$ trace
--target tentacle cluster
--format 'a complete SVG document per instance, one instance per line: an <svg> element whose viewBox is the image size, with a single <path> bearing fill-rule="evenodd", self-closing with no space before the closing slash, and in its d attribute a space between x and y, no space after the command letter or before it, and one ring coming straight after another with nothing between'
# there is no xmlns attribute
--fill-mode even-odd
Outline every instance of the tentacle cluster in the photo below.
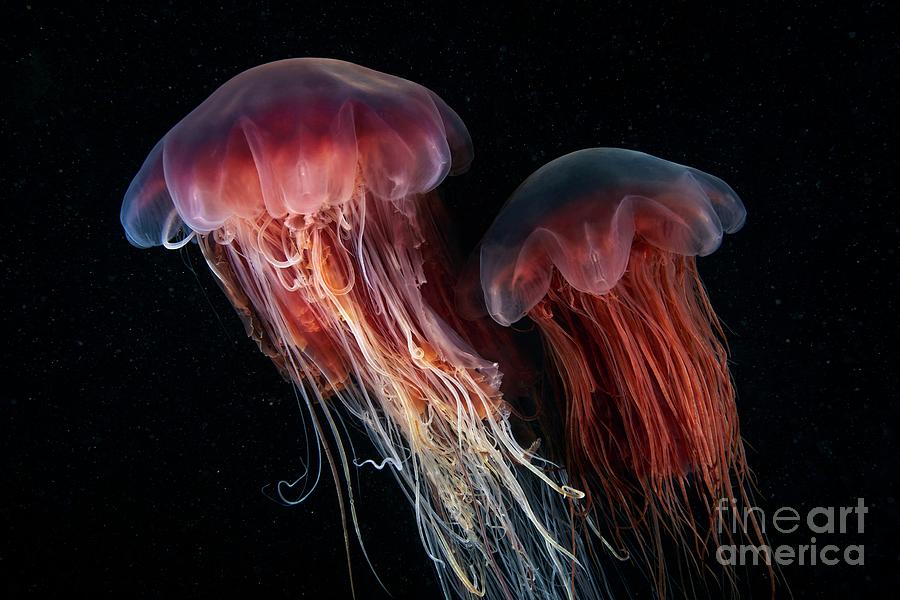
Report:
<svg viewBox="0 0 900 600"><path fill-rule="evenodd" d="M628 269L614 290L599 296L577 292L557 277L546 298L529 313L545 337L549 357L562 387L560 411L567 464L580 489L596 492L589 498L592 510L612 521L616 542L623 546L647 541L652 547L638 548L645 558L654 563L659 581L666 577L657 535L661 530L680 538L688 535L698 542L715 531L709 526L719 499L743 494L747 471L721 328L697 273L695 258L665 253L644 243L633 251ZM699 497L709 523L698 523L692 509L692 500Z"/></svg>
<svg viewBox="0 0 900 600"><path fill-rule="evenodd" d="M453 314L452 305L434 306L424 300L423 288L429 285L423 249L440 243L432 237L430 203L416 197L390 201L374 197L360 177L353 201L325 209L310 217L235 219L200 239L202 251L263 349L302 390L312 413L317 405L326 418L315 425L320 439L335 439L336 459L347 487L351 517L355 518L348 466L339 428L335 426L334 401L363 424L381 456L388 460L415 510L422 542L450 587L480 597L538 598L575 595L572 582L596 596L599 574L579 563L576 555L587 556L580 537L573 548L567 503L582 496L558 475L551 477L546 463L518 444L510 428L509 409L501 394L498 365L479 356L439 313ZM429 294L448 299L448 293Z"/></svg>

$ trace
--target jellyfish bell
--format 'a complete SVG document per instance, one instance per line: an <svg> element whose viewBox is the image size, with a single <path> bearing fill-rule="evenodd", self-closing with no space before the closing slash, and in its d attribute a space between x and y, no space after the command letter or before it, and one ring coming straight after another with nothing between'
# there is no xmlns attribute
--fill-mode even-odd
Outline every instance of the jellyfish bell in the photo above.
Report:
<svg viewBox="0 0 900 600"><path fill-rule="evenodd" d="M488 311L498 322L507 325L524 317L546 294L554 268L571 286L580 292L601 295L613 288L625 271L635 237L665 252L685 256L705 256L719 248L723 233L733 233L742 227L747 212L737 195L726 183L711 175L636 151L608 148L575 151L540 168L517 189L487 233L481 247L480 276Z"/></svg>
<svg viewBox="0 0 900 600"><path fill-rule="evenodd" d="M154 148L126 193L120 216L128 238L135 246L177 248L195 239L220 284L263 351L298 388L336 482L342 479L344 491L339 493L342 518L348 511L358 535L348 455L338 421L344 413L359 420L413 505L421 540L446 590L491 597L545 597L585 590L596 596L598 575L582 568L577 578L570 571L579 547L569 544L568 501L580 495L558 478L512 435L498 360L475 348L502 347L502 335L481 324L463 323L453 306L451 285L457 273L444 234L440 199L434 190L447 175L463 172L472 160L472 142L460 117L432 92L415 83L344 62L326 59L291 59L256 67L231 79L167 133Z"/></svg>
<svg viewBox="0 0 900 600"><path fill-rule="evenodd" d="M262 65L233 77L166 134L151 152L126 194L120 217L129 240L137 246L172 245L195 235L203 237L206 254L216 254L220 274L241 280L226 286L233 291L247 287L253 266L235 253L230 262L219 256L223 247L245 250L250 245L265 261L273 298L255 297L257 309L272 301L279 309L291 341L299 342L303 332L316 333L314 310L290 288L317 274L296 268L302 260L321 276L325 287L337 292L355 276L346 264L339 264L335 250L356 219L364 223L367 203L377 212L415 212L408 204L437 186L447 174L465 172L472 158L472 142L462 121L439 97L418 84L341 61L326 59L290 59ZM415 243L415 224L386 221L396 239L404 235L406 243ZM329 267L322 269L308 261L325 261ZM325 234L328 223L338 226Z"/></svg>
<svg viewBox="0 0 900 600"><path fill-rule="evenodd" d="M527 316L537 325L562 388L548 404L556 404L556 423L545 423L545 429L562 439L558 445L573 485L584 490L618 530L693 529L686 489L693 485L711 511L719 497L734 497L747 471L722 331L696 270L696 259L718 249L724 233L737 232L745 220L745 208L736 193L722 180L697 170L638 152L612 148L580 150L557 159L537 170L514 192L484 236L479 249L481 305L497 322L507 326Z"/></svg>
<svg viewBox="0 0 900 600"><path fill-rule="evenodd" d="M173 208L186 226L196 233L211 233L233 217L255 218L264 212L276 219L291 214L310 214L324 205L340 205L351 198L359 171L376 195L392 200L431 190L449 173L464 173L472 159L472 142L462 121L439 97L418 84L341 61L329 59L288 59L250 69L228 81L172 129L150 155L126 195L121 218L130 240L141 246L162 244L159 214Z"/></svg>

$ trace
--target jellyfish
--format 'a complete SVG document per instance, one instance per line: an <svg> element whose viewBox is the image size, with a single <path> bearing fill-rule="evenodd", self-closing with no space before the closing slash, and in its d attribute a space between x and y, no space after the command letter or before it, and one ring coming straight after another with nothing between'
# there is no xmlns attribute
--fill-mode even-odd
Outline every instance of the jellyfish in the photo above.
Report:
<svg viewBox="0 0 900 600"><path fill-rule="evenodd" d="M322 452L337 483L349 561L349 538L354 532L361 546L350 468L368 463L391 470L412 505L423 548L434 564L445 593L503 598L598 597L602 578L587 563L580 542L570 542L569 504L581 495L533 450L518 442L510 424L511 406L504 396L501 359L511 353L501 328L488 319L474 324L460 319L454 305L455 251L447 240L443 204L436 189L446 176L465 172L473 157L471 137L459 116L433 92L412 82L339 60L306 58L279 61L253 68L229 80L169 131L153 148L125 195L120 217L128 238L134 246L177 249L193 241L260 348L298 389ZM348 415L363 426L380 456L374 461L356 461L346 447L340 420Z"/></svg>
<svg viewBox="0 0 900 600"><path fill-rule="evenodd" d="M587 494L580 508L609 523L619 547L637 547L661 581L666 569L656 541L662 532L682 535L710 533L692 512L692 498L701 498L708 518L719 499L741 496L747 471L722 328L697 272L696 258L716 251L724 235L741 229L747 213L739 197L724 181L707 173L635 151L612 148L579 150L552 161L529 176L507 201L480 243L476 304L505 327L528 317L540 332L557 387L542 407L544 439L558 439L555 450L567 471L570 484ZM471 314L473 300L460 294Z"/></svg>

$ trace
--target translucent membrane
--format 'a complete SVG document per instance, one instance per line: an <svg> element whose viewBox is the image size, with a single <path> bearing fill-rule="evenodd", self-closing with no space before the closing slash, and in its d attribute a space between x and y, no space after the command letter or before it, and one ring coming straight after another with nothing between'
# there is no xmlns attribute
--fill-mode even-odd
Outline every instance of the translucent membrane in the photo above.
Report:
<svg viewBox="0 0 900 600"><path fill-rule="evenodd" d="M380 467L389 464L414 508L422 543L435 564L446 591L503 598L597 597L600 574L574 558L586 556L581 540L572 540L569 507L581 493L566 486L564 474L550 477L548 465L518 444L511 431L508 405L502 396L497 357L510 351L490 321L464 324L454 312L449 285L457 273L444 239L440 202L433 190L447 174L465 170L472 158L471 140L460 118L430 91L411 82L339 61L301 58L264 65L233 78L169 132L154 149L127 193L121 217L129 239L138 246L175 245L195 235L208 263L262 349L298 387L336 479L345 481L340 499L357 532L350 468L339 419L348 412L362 423L381 455Z"/></svg>
<svg viewBox="0 0 900 600"><path fill-rule="evenodd" d="M162 224L173 209L189 230L207 234L225 225L230 217L254 218L265 212L274 218L314 213L323 206L345 204L354 192L358 170L379 197L395 199L434 188L447 174L466 170L472 158L471 139L459 118L439 97L420 85L348 63L329 59L292 59L267 64L247 71L228 81L179 123L154 148L128 190L122 209L122 221L131 242L144 247L161 244Z"/></svg>
<svg viewBox="0 0 900 600"><path fill-rule="evenodd" d="M719 247L724 232L733 233L742 227L746 212L738 196L725 182L711 175L639 152L612 148L597 148L575 152L550 162L530 176L514 193L488 231L481 246L481 281L489 313L505 326L522 318L546 294L554 267L578 291L599 295L611 290L624 273L635 236L664 251L687 256L708 255Z"/></svg>
<svg viewBox="0 0 900 600"><path fill-rule="evenodd" d="M746 467L722 330L697 273L695 257L706 255L718 248L724 232L734 232L743 225L746 210L730 186L712 175L638 152L601 148L572 153L553 161L536 171L515 191L490 228L480 245L480 279L485 308L496 321L507 326L528 315L542 333L550 363L558 376L556 392L546 400L543 412L545 436L563 438L558 445L572 484L586 492L594 514L607 519L618 532L617 542L626 544L625 530L637 534L637 546L656 569L657 581L664 580L665 568L658 548L660 532L709 534L708 524L696 525L689 490L698 491L705 518L712 518L720 498L742 497Z"/></svg>

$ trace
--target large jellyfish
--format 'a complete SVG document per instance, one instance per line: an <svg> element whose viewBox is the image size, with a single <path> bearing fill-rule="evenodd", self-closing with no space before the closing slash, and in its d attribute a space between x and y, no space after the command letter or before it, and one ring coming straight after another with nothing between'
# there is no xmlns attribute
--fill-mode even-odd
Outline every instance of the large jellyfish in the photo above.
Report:
<svg viewBox="0 0 900 600"><path fill-rule="evenodd" d="M480 303L499 324L510 325L527 316L537 325L558 383L554 395L543 403L541 419L545 438L556 443L555 451L567 469L570 484L588 494L581 509L612 525L617 545L641 549L661 583L666 572L658 546L661 533L707 536L709 528L697 522L691 506L698 493L709 519L720 498L743 497L746 466L722 330L697 273L696 258L717 250L725 233L735 232L744 224L745 208L735 192L718 177L639 152L608 147L578 151L552 161L532 174L510 197L480 244Z"/></svg>
<svg viewBox="0 0 900 600"><path fill-rule="evenodd" d="M129 240L139 247L179 248L193 239L260 347L299 389L334 477L344 481L341 505L358 537L348 455L337 420L347 413L360 421L411 502L425 550L434 562L445 592L502 598L597 597L603 582L588 562L582 543L571 536L570 508L581 493L566 485L565 477L515 440L497 362L511 352L503 341L504 329L490 322L465 324L455 314L452 289L454 251L446 244L440 200L434 190L447 175L464 171L472 159L472 143L463 122L438 96L415 83L334 59L290 59L253 68L227 82L162 138L128 189L120 215Z"/></svg>

